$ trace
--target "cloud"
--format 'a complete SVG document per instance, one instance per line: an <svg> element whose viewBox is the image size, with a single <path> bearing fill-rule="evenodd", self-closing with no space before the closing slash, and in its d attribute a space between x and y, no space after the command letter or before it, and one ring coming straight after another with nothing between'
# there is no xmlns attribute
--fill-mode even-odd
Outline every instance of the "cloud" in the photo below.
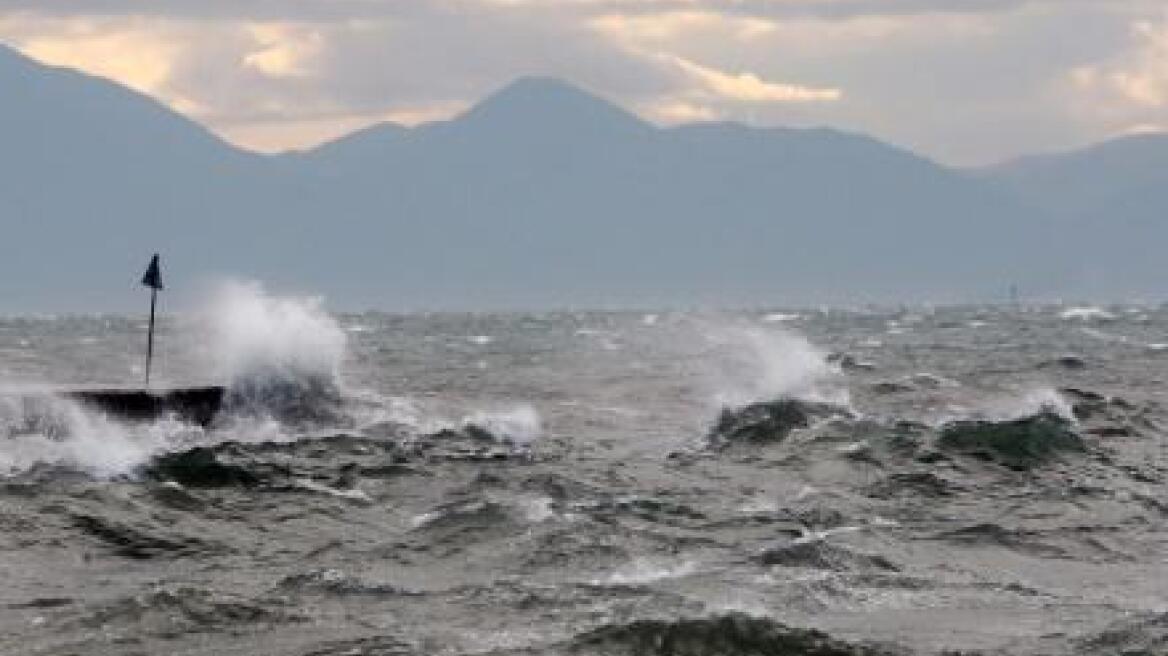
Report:
<svg viewBox="0 0 1168 656"><path fill-rule="evenodd" d="M718 96L731 100L749 103L824 102L839 101L844 93L836 88L818 88L763 80L753 73L745 72L734 74L728 73L675 56L666 56L667 61L672 63L700 83L703 89Z"/></svg>
<svg viewBox="0 0 1168 656"><path fill-rule="evenodd" d="M1144 131L1162 131L1168 120L1168 13L1160 20L1137 20L1130 25L1130 42L1127 48L1105 60L1073 68L1067 77L1072 105L1081 121L1105 124L1114 133L1127 134Z"/></svg>
<svg viewBox="0 0 1168 656"><path fill-rule="evenodd" d="M732 0L570 0L173 0L165 2L148 2L141 0L0 0L0 12L35 12L42 15L71 16L148 16L165 18L230 19L265 21L344 21L360 19L410 18L430 13L500 11L580 16L610 14L650 14L693 10L769 18L813 17L834 19L861 16L910 16L928 14L992 14L1036 6L1139 4L1153 6L1160 0Z"/></svg>
<svg viewBox="0 0 1168 656"><path fill-rule="evenodd" d="M1129 126L1123 130L1122 134L1127 135L1134 135L1163 134L1168 133L1168 122L1163 123L1140 123Z"/></svg>
<svg viewBox="0 0 1168 656"><path fill-rule="evenodd" d="M1088 92L1106 95L1136 109L1155 109L1168 107L1168 16L1163 22L1138 21L1133 24L1132 29L1135 45L1131 50L1111 61L1078 68L1072 72L1072 78L1076 85Z"/></svg>
<svg viewBox="0 0 1168 656"><path fill-rule="evenodd" d="M242 58L244 65L251 67L270 77L304 77L310 75L313 71L312 67L324 44L323 36L320 30L310 26L288 23L255 23L247 26L248 31L259 47Z"/></svg>
<svg viewBox="0 0 1168 656"><path fill-rule="evenodd" d="M667 42L697 34L708 35L713 31L735 41L749 41L774 31L777 26L775 22L767 19L729 15L712 11L674 11L652 14L604 14L591 19L592 26L599 31L619 40L630 42Z"/></svg>
<svg viewBox="0 0 1168 656"><path fill-rule="evenodd" d="M346 113L328 112L317 115L305 114L287 118L275 119L263 116L238 118L220 123L218 132L228 141L263 152L281 152L291 150L304 150L374 124L385 122L408 126L448 119L466 110L467 104L460 102L422 106L404 106L386 112Z"/></svg>
<svg viewBox="0 0 1168 656"><path fill-rule="evenodd" d="M130 87L145 93L158 93L170 77L178 48L167 33L142 28L142 20L118 26L102 25L82 20L70 20L29 35L21 45L21 49L30 56L48 64L80 69L101 76L115 79Z"/></svg>
<svg viewBox="0 0 1168 656"><path fill-rule="evenodd" d="M708 122L722 119L722 114L715 108L682 100L665 100L646 104L638 108L639 112L651 120L664 124L681 124L697 122Z"/></svg>

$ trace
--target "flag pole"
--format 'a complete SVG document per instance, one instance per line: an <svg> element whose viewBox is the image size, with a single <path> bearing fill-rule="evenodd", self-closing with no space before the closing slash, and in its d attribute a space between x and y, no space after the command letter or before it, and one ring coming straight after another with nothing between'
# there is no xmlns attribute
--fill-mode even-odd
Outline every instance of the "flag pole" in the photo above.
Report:
<svg viewBox="0 0 1168 656"><path fill-rule="evenodd" d="M145 386L149 388L154 345L154 341L157 295L159 290L163 288L158 254L154 254L142 279L142 284L151 288L151 300L148 335L148 344L145 371Z"/></svg>
<svg viewBox="0 0 1168 656"><path fill-rule="evenodd" d="M150 376L153 353L154 341L155 319L155 315L157 295L157 288L152 288L148 336L148 343L147 356L145 370L145 386L149 389L150 381Z"/></svg>

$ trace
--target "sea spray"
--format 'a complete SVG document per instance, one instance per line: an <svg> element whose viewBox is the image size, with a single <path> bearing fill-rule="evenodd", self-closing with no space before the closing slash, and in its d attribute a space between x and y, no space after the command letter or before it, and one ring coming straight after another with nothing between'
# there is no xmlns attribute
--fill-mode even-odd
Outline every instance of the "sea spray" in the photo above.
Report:
<svg viewBox="0 0 1168 656"><path fill-rule="evenodd" d="M345 385L341 372L347 353L347 333L338 321L324 310L322 300L314 297L278 297L270 294L257 282L226 281L215 289L199 316L216 377L229 387L218 431L244 441L287 441L317 429L363 430L378 426L397 426L422 433L435 433L445 428L474 426L513 446L529 447L541 434L541 420L535 409L526 405L475 412L456 422L443 419L411 399L381 395ZM485 344L489 339L471 338L477 344Z"/></svg>
<svg viewBox="0 0 1168 656"><path fill-rule="evenodd" d="M280 297L270 296L258 282L227 281L217 288L199 316L208 337L216 377L228 384L225 415L240 417L268 417L290 422L335 419L342 396L341 368L346 352L346 334L338 322L325 311L320 298Z"/></svg>
<svg viewBox="0 0 1168 656"><path fill-rule="evenodd" d="M849 399L847 388L838 370L827 362L826 354L804 337L790 331L736 321L720 322L703 321L698 324L699 332L711 348L704 359L715 403L723 407L741 406L755 401L791 398L847 406Z"/></svg>
<svg viewBox="0 0 1168 656"><path fill-rule="evenodd" d="M524 404L505 410L491 412L479 411L465 418L462 423L465 426L472 426L484 430L499 441L519 447L530 447L542 434L542 422L540 416L534 407Z"/></svg>
<svg viewBox="0 0 1168 656"><path fill-rule="evenodd" d="M1045 412L1050 412L1072 422L1076 421L1072 406L1058 391L1051 387L1045 386L1038 386L1023 390L1018 393L1007 398L996 399L987 405L985 413L989 419L1006 420L1022 418Z"/></svg>
<svg viewBox="0 0 1168 656"><path fill-rule="evenodd" d="M201 310L183 320L204 367L203 375L229 388L219 417L209 433L168 416L151 422L122 422L88 406L45 390L0 394L0 472L15 473L39 464L61 465L103 477L131 474L153 457L172 451L230 440L253 442L290 442L314 423L343 426L341 370L346 351L346 335L337 322L323 310L320 299L271 297L258 282L233 282L219 284Z"/></svg>
<svg viewBox="0 0 1168 656"><path fill-rule="evenodd" d="M999 393L987 395L961 407L951 407L947 413L930 422L935 426L940 426L953 421L976 420L1003 422L1027 418L1047 413L1060 417L1072 423L1077 422L1071 403L1052 386L1033 386L1019 389L1007 394Z"/></svg>
<svg viewBox="0 0 1168 656"><path fill-rule="evenodd" d="M63 466L104 478L128 474L156 454L201 440L203 430L169 418L147 423L123 423L83 404L45 391L7 392L0 396L0 473L6 475L27 470L38 464Z"/></svg>

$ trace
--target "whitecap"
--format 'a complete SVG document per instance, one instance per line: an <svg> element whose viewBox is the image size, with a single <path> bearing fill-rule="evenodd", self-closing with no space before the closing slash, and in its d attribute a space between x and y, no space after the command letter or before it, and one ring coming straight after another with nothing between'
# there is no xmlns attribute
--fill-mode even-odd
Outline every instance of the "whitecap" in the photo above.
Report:
<svg viewBox="0 0 1168 656"><path fill-rule="evenodd" d="M768 323L776 323L796 321L803 319L802 315L793 313L785 313L777 312L764 315L761 320Z"/></svg>
<svg viewBox="0 0 1168 656"><path fill-rule="evenodd" d="M1096 339L1109 342L1122 343L1127 344L1131 339L1122 335L1117 335L1094 329L1088 327L1084 327L1080 330L1085 334Z"/></svg>
<svg viewBox="0 0 1168 656"><path fill-rule="evenodd" d="M1043 412L1053 412L1071 422L1077 421L1070 403L1056 390L1050 387L1037 387L1018 391L1012 394L983 399L970 411L966 409L954 407L957 416L945 420L970 417L995 421L1009 421L1033 416Z"/></svg>
<svg viewBox="0 0 1168 656"><path fill-rule="evenodd" d="M214 377L229 383L232 394L257 402L298 390L339 389L341 366L347 351L347 336L339 323L324 310L322 298L277 297L268 294L259 282L227 281L218 288L200 316L210 349L208 358L215 367Z"/></svg>
<svg viewBox="0 0 1168 656"><path fill-rule="evenodd" d="M680 578L693 574L697 571L697 564L692 561L683 561L679 563L656 562L645 559L637 559L628 565L613 572L604 579L594 579L592 583L596 585L639 585L667 579Z"/></svg>
<svg viewBox="0 0 1168 656"><path fill-rule="evenodd" d="M704 338L716 348L709 353L713 356L704 362L710 369L715 402L721 406L741 406L761 399L792 398L826 402L846 406L850 401L845 380L838 369L827 362L827 354L803 337L788 331L767 329L744 323L704 325Z"/></svg>
<svg viewBox="0 0 1168 656"><path fill-rule="evenodd" d="M1090 306L1074 307L1063 310L1060 314L1060 318L1067 320L1081 320L1085 321L1094 320L1110 320L1115 318L1115 315L1102 308Z"/></svg>
<svg viewBox="0 0 1168 656"><path fill-rule="evenodd" d="M547 521L556 517L557 515L554 509L554 501L551 497L541 496L539 497L523 497L516 500L515 504L523 515L527 522L535 524Z"/></svg>
<svg viewBox="0 0 1168 656"><path fill-rule="evenodd" d="M757 497L742 504L738 509L739 512L749 514L778 512L779 505L776 500L765 497Z"/></svg>
<svg viewBox="0 0 1168 656"><path fill-rule="evenodd" d="M485 430L500 441L521 446L529 446L542 435L542 423L540 415L532 405L523 404L510 409L491 412L481 411L464 418L462 425L472 425Z"/></svg>
<svg viewBox="0 0 1168 656"><path fill-rule="evenodd" d="M126 424L75 401L46 393L0 395L0 474L23 471L39 463L68 466L102 477L128 474L157 454L201 439L204 433L200 428L169 418L149 423Z"/></svg>
<svg viewBox="0 0 1168 656"><path fill-rule="evenodd" d="M307 479L296 479L295 483L297 487L305 490L345 499L369 504L373 503L373 500L368 494L361 490L355 488L351 489L338 489Z"/></svg>
<svg viewBox="0 0 1168 656"><path fill-rule="evenodd" d="M922 387L937 389L938 388L954 388L962 386L958 381L927 372L919 372L908 377L909 382Z"/></svg>

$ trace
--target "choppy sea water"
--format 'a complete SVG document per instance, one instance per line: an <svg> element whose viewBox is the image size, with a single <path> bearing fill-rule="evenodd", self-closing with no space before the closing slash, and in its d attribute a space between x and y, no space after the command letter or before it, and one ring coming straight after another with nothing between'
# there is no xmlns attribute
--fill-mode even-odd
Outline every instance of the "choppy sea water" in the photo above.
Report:
<svg viewBox="0 0 1168 656"><path fill-rule="evenodd" d="M133 385L140 377L144 321L125 317L51 317L0 319L0 650L8 654L1168 654L1168 460L1164 459L1168 429L1168 309L1161 307L914 308L886 310L765 310L731 313L370 314L331 316L311 304L239 289L208 315L168 317L161 326L156 385L230 384L246 399L208 431L169 420L131 426L53 395L62 386ZM722 411L780 398L829 409L779 432L710 434ZM974 448L945 432L961 425L990 440ZM1063 441L1044 443L1051 425Z"/></svg>

